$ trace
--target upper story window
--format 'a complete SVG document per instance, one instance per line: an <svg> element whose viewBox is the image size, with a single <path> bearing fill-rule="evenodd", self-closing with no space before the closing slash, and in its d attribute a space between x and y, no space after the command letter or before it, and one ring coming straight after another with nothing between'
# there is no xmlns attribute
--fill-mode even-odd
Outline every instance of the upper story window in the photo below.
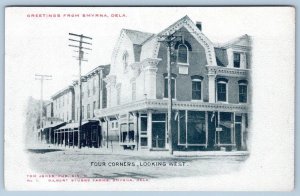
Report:
<svg viewBox="0 0 300 196"><path fill-rule="evenodd" d="M125 72L127 70L128 66L128 58L129 56L127 51L125 51L122 58L123 65Z"/></svg>
<svg viewBox="0 0 300 196"><path fill-rule="evenodd" d="M90 104L88 104L87 107L87 118L90 118Z"/></svg>
<svg viewBox="0 0 300 196"><path fill-rule="evenodd" d="M96 91L96 80L97 79L93 78L93 95L95 95Z"/></svg>
<svg viewBox="0 0 300 196"><path fill-rule="evenodd" d="M171 78L171 95L172 99L175 99L176 95L176 84L175 75L172 75ZM163 74L165 75L164 82L164 98L168 98L168 78L167 74Z"/></svg>
<svg viewBox="0 0 300 196"><path fill-rule="evenodd" d="M84 106L82 106L82 112L81 110L82 118L83 120L84 118Z"/></svg>
<svg viewBox="0 0 300 196"><path fill-rule="evenodd" d="M134 81L131 83L132 87L132 101L135 101L136 99L136 82Z"/></svg>
<svg viewBox="0 0 300 196"><path fill-rule="evenodd" d="M241 64L241 54L239 53L235 53L237 52L233 53L234 57L233 61L235 61L233 63L235 68L240 68Z"/></svg>
<svg viewBox="0 0 300 196"><path fill-rule="evenodd" d="M192 100L202 100L202 83L203 77L199 76L193 76L191 77L192 81Z"/></svg>
<svg viewBox="0 0 300 196"><path fill-rule="evenodd" d="M219 78L217 81L217 101L223 102L227 102L228 100L228 80L223 78Z"/></svg>
<svg viewBox="0 0 300 196"><path fill-rule="evenodd" d="M248 82L245 80L241 80L237 83L239 83L239 102L242 103L247 103L248 99L247 101L248 95L248 86L247 88Z"/></svg>
<svg viewBox="0 0 300 196"><path fill-rule="evenodd" d="M93 112L92 110L93 114L93 117L95 117L95 113L96 105L96 101L94 101L93 104Z"/></svg>
<svg viewBox="0 0 300 196"><path fill-rule="evenodd" d="M188 49L186 45L182 44L181 43L178 47L178 63L181 63L188 64Z"/></svg>
<svg viewBox="0 0 300 196"><path fill-rule="evenodd" d="M121 87L119 87L121 86L117 87L117 105L120 105L121 101Z"/></svg>

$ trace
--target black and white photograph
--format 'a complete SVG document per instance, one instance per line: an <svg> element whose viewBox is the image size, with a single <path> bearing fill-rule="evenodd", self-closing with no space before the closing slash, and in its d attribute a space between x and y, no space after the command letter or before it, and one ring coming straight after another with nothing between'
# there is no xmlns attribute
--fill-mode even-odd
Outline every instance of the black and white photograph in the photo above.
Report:
<svg viewBox="0 0 300 196"><path fill-rule="evenodd" d="M5 167L5 185L8 190L110 190L118 191L129 190L160 191L253 190L262 191L266 190L279 191L292 190L294 185L294 85L295 63L295 10L291 7L6 7L5 14Z"/></svg>

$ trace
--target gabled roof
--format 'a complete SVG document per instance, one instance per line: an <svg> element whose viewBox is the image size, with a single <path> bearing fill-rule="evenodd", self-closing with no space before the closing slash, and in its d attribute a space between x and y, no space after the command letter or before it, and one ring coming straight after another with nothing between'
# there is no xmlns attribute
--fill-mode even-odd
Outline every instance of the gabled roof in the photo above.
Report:
<svg viewBox="0 0 300 196"><path fill-rule="evenodd" d="M123 29L123 30L129 38L133 44L141 45L148 39L155 34L151 33L144 32L133 30L127 29Z"/></svg>
<svg viewBox="0 0 300 196"><path fill-rule="evenodd" d="M221 45L222 47L227 48L232 47L230 46L242 43L243 39L244 40L248 43L243 43L247 46L250 46L250 35L249 37L246 33L245 35L243 35L227 42Z"/></svg>

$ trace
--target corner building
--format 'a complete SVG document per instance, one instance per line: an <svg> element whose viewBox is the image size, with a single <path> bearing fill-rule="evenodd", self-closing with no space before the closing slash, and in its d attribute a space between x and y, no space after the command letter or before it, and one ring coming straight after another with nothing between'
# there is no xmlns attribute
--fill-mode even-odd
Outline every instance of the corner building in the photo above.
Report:
<svg viewBox="0 0 300 196"><path fill-rule="evenodd" d="M118 123L117 129L119 144L125 148L155 150L169 150L169 145L167 127L168 82L167 63L168 53L166 45L160 41L162 36L173 34L181 38L174 41L171 54L171 94L173 102L172 118L172 144L173 150L247 150L247 142L249 114L251 102L251 83L250 79L251 57L251 39L247 34L223 44L214 44L202 33L202 24L197 21L196 25L189 17L185 16L173 24L157 34L148 33L132 30L122 29L112 55L110 72L105 79L107 90L107 108L95 110L96 117L100 119L103 132L107 141L112 130L110 124Z"/></svg>

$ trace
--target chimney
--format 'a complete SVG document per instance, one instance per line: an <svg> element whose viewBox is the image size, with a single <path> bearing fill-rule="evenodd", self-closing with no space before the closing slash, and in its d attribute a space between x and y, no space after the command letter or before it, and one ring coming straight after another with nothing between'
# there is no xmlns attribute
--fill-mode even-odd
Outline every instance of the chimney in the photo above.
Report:
<svg viewBox="0 0 300 196"><path fill-rule="evenodd" d="M202 23L197 21L196 24L197 28L201 31L202 31Z"/></svg>

